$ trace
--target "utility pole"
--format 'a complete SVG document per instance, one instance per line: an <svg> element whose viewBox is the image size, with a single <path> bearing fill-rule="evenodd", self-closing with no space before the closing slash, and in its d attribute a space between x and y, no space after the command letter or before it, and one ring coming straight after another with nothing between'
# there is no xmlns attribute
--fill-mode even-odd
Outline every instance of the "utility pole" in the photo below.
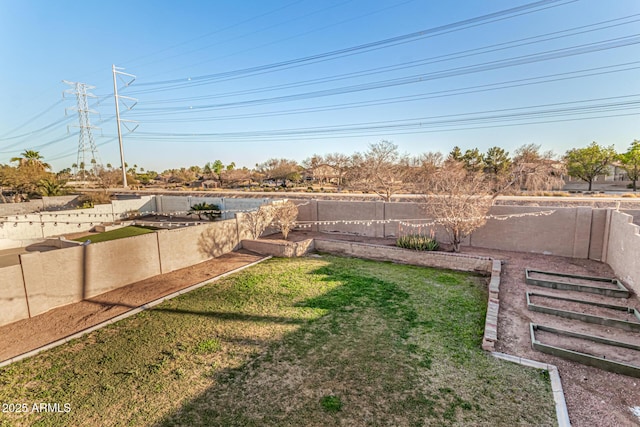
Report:
<svg viewBox="0 0 640 427"><path fill-rule="evenodd" d="M123 184L123 188L128 188L124 155L121 127L121 123L124 123L125 128L131 132L137 128L137 124L133 129L129 129L126 124L127 122L132 123L137 123L137 122L120 118L120 111L119 107L120 99L124 99L134 102L131 106L124 105L129 111L137 103L137 99L120 95L118 95L117 80L117 75L126 76L132 78L128 81L123 80L126 86L128 86L135 81L136 77L137 76L123 72L124 68L118 67L112 65L116 116L117 128L121 161Z"/></svg>
<svg viewBox="0 0 640 427"><path fill-rule="evenodd" d="M91 129L100 129L91 125L89 117L89 113L98 114L97 111L89 109L87 98L97 98L94 94L88 92L96 87L83 83L63 80L63 83L70 85L73 89L68 89L63 92L63 99L65 94L73 94L76 98L77 106L70 108L77 110L78 114L80 131L77 158L77 164L81 169L83 173L83 180L86 179L86 162L87 158L86 151L91 150L91 161L93 172L97 176L101 164Z"/></svg>

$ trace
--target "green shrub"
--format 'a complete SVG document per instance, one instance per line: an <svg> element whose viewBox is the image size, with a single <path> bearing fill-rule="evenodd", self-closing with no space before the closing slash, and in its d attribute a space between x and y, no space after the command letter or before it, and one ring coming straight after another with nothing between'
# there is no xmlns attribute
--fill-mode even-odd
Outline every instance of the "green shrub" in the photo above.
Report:
<svg viewBox="0 0 640 427"><path fill-rule="evenodd" d="M207 217L208 219L212 221L221 216L221 212L219 206L215 204L208 204L204 202L197 204L193 205L187 215L197 215L201 221L203 215Z"/></svg>
<svg viewBox="0 0 640 427"><path fill-rule="evenodd" d="M421 235L406 235L398 238L396 242L396 246L407 249L419 250L424 251L433 251L438 250L439 246L438 242L434 238Z"/></svg>

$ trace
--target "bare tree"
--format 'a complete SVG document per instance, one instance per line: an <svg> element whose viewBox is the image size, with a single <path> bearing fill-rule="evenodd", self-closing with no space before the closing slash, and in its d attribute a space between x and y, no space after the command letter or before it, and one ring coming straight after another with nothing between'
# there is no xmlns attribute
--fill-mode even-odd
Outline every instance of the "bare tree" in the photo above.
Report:
<svg viewBox="0 0 640 427"><path fill-rule="evenodd" d="M228 187L232 187L250 183L251 179L251 173L246 167L241 169L228 169L221 172L220 176L220 180L223 186Z"/></svg>
<svg viewBox="0 0 640 427"><path fill-rule="evenodd" d="M275 181L281 180L283 185L286 185L286 180L295 181L300 181L300 168L295 160L283 159L277 159L273 158L257 166L259 172L265 174L266 179L271 179Z"/></svg>
<svg viewBox="0 0 640 427"><path fill-rule="evenodd" d="M355 188L368 191L373 191L387 202L391 202L391 196L404 188L408 179L413 171L410 165L408 157L399 154L397 145L385 140L378 143L370 144L368 152L362 153L355 153L352 157L352 167L349 174L350 180L350 184Z"/></svg>
<svg viewBox="0 0 640 427"><path fill-rule="evenodd" d="M565 171L564 165L554 159L554 154L551 150L543 153L540 152L540 145L532 144L526 144L515 150L510 172L505 181L499 186L503 192L509 189L515 190L542 191L562 188L564 184L563 175Z"/></svg>
<svg viewBox="0 0 640 427"><path fill-rule="evenodd" d="M286 202L279 204L273 206L273 219L271 224L282 233L285 240L286 240L290 231L294 228L298 214L298 208L296 204L291 201L286 201Z"/></svg>
<svg viewBox="0 0 640 427"><path fill-rule="evenodd" d="M249 231L253 239L259 238L272 221L274 217L274 210L272 205L262 205L255 211L243 213L242 221Z"/></svg>
<svg viewBox="0 0 640 427"><path fill-rule="evenodd" d="M495 196L491 195L486 176L481 172L468 171L462 162L449 161L436 172L432 176L428 184L425 208L428 216L433 219L435 223L441 225L447 234L455 252L459 252L461 240L486 223L488 212L492 205Z"/></svg>
<svg viewBox="0 0 640 427"><path fill-rule="evenodd" d="M343 186L349 169L351 165L351 160L350 156L340 153L335 153L327 154L324 159L327 165L333 168L337 181L338 191L341 191L342 186Z"/></svg>
<svg viewBox="0 0 640 427"><path fill-rule="evenodd" d="M409 160L409 170L404 178L406 188L412 187L412 190L419 193L422 190L427 186L431 178L439 169L444 163L444 158L441 152L426 152L410 159ZM412 170L412 174L408 172Z"/></svg>

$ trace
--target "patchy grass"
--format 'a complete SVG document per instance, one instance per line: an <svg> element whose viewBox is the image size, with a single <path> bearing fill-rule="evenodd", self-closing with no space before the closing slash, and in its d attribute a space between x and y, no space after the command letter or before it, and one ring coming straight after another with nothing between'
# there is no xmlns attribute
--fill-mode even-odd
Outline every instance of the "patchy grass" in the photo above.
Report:
<svg viewBox="0 0 640 427"><path fill-rule="evenodd" d="M339 397L331 395L323 396L320 402L323 408L329 412L336 412L340 411L342 407L342 403Z"/></svg>
<svg viewBox="0 0 640 427"><path fill-rule="evenodd" d="M1 414L0 425L209 425L213 426L346 425L550 425L556 422L549 380L539 372L489 357L480 350L487 295L483 278L461 273L324 255L320 258L273 259L218 282L204 287L33 358L0 369L0 401L21 403L48 402L71 403L71 412L64 414L41 413Z"/></svg>
<svg viewBox="0 0 640 427"><path fill-rule="evenodd" d="M79 238L72 240L83 242L89 239L93 243L97 243L145 234L154 232L154 229L150 228L135 226L129 226L109 231L93 235Z"/></svg>

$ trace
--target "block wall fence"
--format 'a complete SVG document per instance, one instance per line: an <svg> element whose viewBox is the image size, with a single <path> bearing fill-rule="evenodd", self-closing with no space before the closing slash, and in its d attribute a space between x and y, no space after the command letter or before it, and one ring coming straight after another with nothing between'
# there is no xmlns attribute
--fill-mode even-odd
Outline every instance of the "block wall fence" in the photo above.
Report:
<svg viewBox="0 0 640 427"><path fill-rule="evenodd" d="M607 212L607 225L606 230L608 235L606 240L606 244L603 250L604 256L603 261L609 264L615 272L617 277L628 287L632 288L636 294L640 294L640 226L633 223L633 217L628 214L612 210Z"/></svg>
<svg viewBox="0 0 640 427"><path fill-rule="evenodd" d="M464 240L461 244L468 246L512 251L540 253L577 258L601 260L605 236L604 232L607 209L595 209L588 207L541 207L519 206L493 206L489 213L493 215L507 215L530 214L546 211L555 211L549 215L512 217L506 220L489 219L486 224ZM400 231L398 222L364 224L369 220L403 220L407 223L429 223L429 218L425 216L424 204L408 202L366 202L315 200L299 207L298 221L326 222L310 227L314 231L353 234L374 237L397 237ZM437 240L445 241L449 238L440 226L433 227ZM330 223L338 220L357 221L353 223Z"/></svg>
<svg viewBox="0 0 640 427"><path fill-rule="evenodd" d="M91 298L132 283L199 263L229 252L240 247L240 237L246 235L241 225L235 218L196 226L170 230L162 230L144 235L104 242L64 248L45 252L35 252L20 255L20 264L0 269L0 325L32 317L57 307Z"/></svg>
<svg viewBox="0 0 640 427"><path fill-rule="evenodd" d="M493 215L514 215L554 210L551 215L513 217L505 220L489 219L485 225L473 233L461 243L467 246L521 252L529 252L583 259L589 259L609 263L617 277L636 292L640 294L640 226L633 222L640 222L640 211L632 210L626 213L610 208L569 207L493 206L489 213ZM322 222L310 228L314 231L353 234L374 237L397 237L400 230L397 222L367 225L362 221L400 219L414 223L429 222L422 204L406 202L366 202L315 200L299 206L299 221ZM448 238L442 228L434 227L436 238L445 242ZM361 222L359 223L330 223L341 219ZM422 221L408 221L419 218Z"/></svg>
<svg viewBox="0 0 640 427"><path fill-rule="evenodd" d="M82 209L69 209L32 213L37 210L42 210L49 206L55 206L60 207L73 201L74 197L46 198L37 201L27 202L28 206L21 206L23 203L9 204L0 204L0 220L14 221L14 224L6 224L0 227L0 250L23 246L48 237L91 230L95 225L105 222L112 222L125 218L129 212L136 211L140 213L151 212L165 213L186 212L195 204L204 203L218 205L223 212L223 219L234 219L236 211L251 210L271 201L270 199L255 199L150 195L133 199L115 200L110 204L98 205L92 208Z"/></svg>
<svg viewBox="0 0 640 427"><path fill-rule="evenodd" d="M56 307L80 301L146 278L193 265L239 248L242 240L251 238L238 212L236 218L181 229L161 230L156 233L84 246L69 247L42 253L37 252L20 255L21 264L0 269L0 325L34 316ZM640 228L633 223L634 216L613 210L584 207L541 207L495 206L490 213L496 215L518 214L554 210L551 215L514 217L506 220L492 219L466 239L464 245L493 249L539 253L607 262L622 281L636 292L640 292ZM377 237L393 237L399 234L398 222L364 224L368 220L400 219L409 222L429 221L419 203L361 202L299 199L299 221L326 222L312 225L312 231L334 232ZM97 215L96 224L131 210L162 212L186 211L194 204L203 202L219 204L223 210L249 210L273 200L265 199L224 199L170 196L145 196L138 199L117 201L110 205L102 205L84 213ZM5 225L0 231L0 250L4 241L23 243L29 240L23 236L14 236L22 240L7 238L16 227ZM64 216L55 231L50 224L31 226L46 235L64 229ZM445 240L444 230L435 228L438 239ZM57 212L58 215L75 215L79 210ZM351 223L331 223L331 221L355 221ZM33 237L42 241L43 235ZM78 231L77 225L70 227Z"/></svg>

